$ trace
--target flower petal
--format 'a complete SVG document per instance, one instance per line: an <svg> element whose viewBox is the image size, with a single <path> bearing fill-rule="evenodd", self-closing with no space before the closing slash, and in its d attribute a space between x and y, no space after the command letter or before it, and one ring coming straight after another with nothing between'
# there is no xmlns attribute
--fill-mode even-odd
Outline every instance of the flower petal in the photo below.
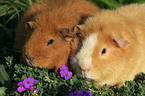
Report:
<svg viewBox="0 0 145 96"><path fill-rule="evenodd" d="M91 96L92 94L92 92L87 88L86 92Z"/></svg>
<svg viewBox="0 0 145 96"><path fill-rule="evenodd" d="M30 88L30 85L28 84L24 84L24 87L28 89Z"/></svg>
<svg viewBox="0 0 145 96"><path fill-rule="evenodd" d="M60 70L63 71L63 69L68 71L68 67L67 66L66 67L64 63L61 68L60 66Z"/></svg>
<svg viewBox="0 0 145 96"><path fill-rule="evenodd" d="M70 76L65 76L65 80L71 79L70 78Z"/></svg>
<svg viewBox="0 0 145 96"><path fill-rule="evenodd" d="M26 90L24 87L19 87L18 86L17 91L20 93Z"/></svg>
<svg viewBox="0 0 145 96"><path fill-rule="evenodd" d="M65 77L65 74L67 73L61 73L61 77Z"/></svg>
<svg viewBox="0 0 145 96"><path fill-rule="evenodd" d="M62 71L60 71L60 74L67 74L69 72L66 70Z"/></svg>
<svg viewBox="0 0 145 96"><path fill-rule="evenodd" d="M72 72L68 72L68 75L71 77L72 76Z"/></svg>
<svg viewBox="0 0 145 96"><path fill-rule="evenodd" d="M24 85L22 81L16 84L19 86Z"/></svg>
<svg viewBox="0 0 145 96"><path fill-rule="evenodd" d="M68 96L74 96L74 93L72 92L68 94L70 95Z"/></svg>

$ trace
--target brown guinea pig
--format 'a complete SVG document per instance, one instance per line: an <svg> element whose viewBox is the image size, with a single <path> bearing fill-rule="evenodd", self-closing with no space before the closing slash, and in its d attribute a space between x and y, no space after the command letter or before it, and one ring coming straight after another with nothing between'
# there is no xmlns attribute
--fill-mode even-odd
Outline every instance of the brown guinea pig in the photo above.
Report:
<svg viewBox="0 0 145 96"><path fill-rule="evenodd" d="M132 5L127 5L122 7L115 10L102 10L102 11L95 14L87 19L83 25L80 25L76 27L80 30L83 37L82 43L82 47L74 57L73 62L77 67L73 69L78 73L76 74L82 74L84 77L92 79L95 81L97 86L105 84L105 83L112 86L117 85L122 85L127 80L133 80L137 74L138 75L141 72L145 72L145 42L144 44L145 38L145 4L130 4ZM79 65L80 68L78 68Z"/></svg>
<svg viewBox="0 0 145 96"><path fill-rule="evenodd" d="M95 5L87 1L83 0L50 0L43 2L39 3L35 3L32 7L25 12L18 25L16 31L16 41L17 49L21 51L22 51L22 55L24 59L29 65L38 66L38 67L43 68L53 69L56 71L63 64L67 64L68 59L71 54L72 57L74 53L75 55L75 50L77 50L77 47L79 43L79 39L77 38L71 39L72 34L69 36L64 36L64 33L68 33L71 32L76 25L83 22L85 18L94 14L99 9Z"/></svg>

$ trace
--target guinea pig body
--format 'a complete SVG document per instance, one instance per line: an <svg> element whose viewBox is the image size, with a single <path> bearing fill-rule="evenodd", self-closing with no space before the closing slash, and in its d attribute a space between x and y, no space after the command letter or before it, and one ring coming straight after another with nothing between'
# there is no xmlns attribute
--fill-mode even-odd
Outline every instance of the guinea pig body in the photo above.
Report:
<svg viewBox="0 0 145 96"><path fill-rule="evenodd" d="M18 25L16 31L16 41L17 49L22 52L22 55L25 61L30 65L37 66L41 68L44 68L55 69L55 71L63 64L67 64L67 59L68 61L69 56L75 54L75 50L77 50L77 47L79 43L79 39L75 38L72 40L71 37L66 37L61 34L63 29L67 29L65 31L68 33L78 24L83 22L83 19L95 13L98 9L98 7L97 7L91 3L83 0L52 0L48 1L39 3L35 3L32 7L25 12ZM71 40L70 42L69 39L71 39Z"/></svg>
<svg viewBox="0 0 145 96"><path fill-rule="evenodd" d="M103 10L99 13L97 13L91 17L89 17L83 25L79 25L83 37L82 46L78 53L76 55L73 59L73 65L74 63L78 67L74 69L79 75L82 71L84 77L92 79L96 81L96 85L102 85L106 83L106 84L111 85L121 85L127 80L133 80L137 74L138 75L141 72L145 72L145 42L144 44L145 38L145 4L134 4L130 5L124 6L115 10ZM82 70L76 70L77 69L81 69Z"/></svg>

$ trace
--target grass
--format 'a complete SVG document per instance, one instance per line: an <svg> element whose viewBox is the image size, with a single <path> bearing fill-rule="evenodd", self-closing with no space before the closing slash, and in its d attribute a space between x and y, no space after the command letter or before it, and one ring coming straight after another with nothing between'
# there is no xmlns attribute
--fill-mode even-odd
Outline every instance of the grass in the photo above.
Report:
<svg viewBox="0 0 145 96"><path fill-rule="evenodd" d="M21 94L17 92L17 87L18 89L17 83L24 80L27 77L32 77L35 79L39 80L37 87L40 87L40 90L38 90L37 94L41 96L64 96L69 95L67 94L76 90L76 89L80 90L81 89L85 90L89 87L93 94L93 96L97 96L99 95L103 96L110 95L115 95L119 96L122 95L129 96L127 95L136 96L141 96L145 95L145 74L141 73L135 80L131 81L127 81L125 82L125 86L121 86L120 88L115 88L110 86L104 85L100 87L95 87L93 86L93 82L89 83L85 82L88 81L82 78L78 78L75 74L70 80L66 80L59 75L52 72L48 69L42 69L30 67L26 65L23 64L23 62L20 62L20 56L18 52L15 49L14 31L19 20L23 14L24 10L30 7L33 3L34 2L40 2L40 0L1 0L0 3L0 54L0 96L26 96L31 95L30 92L26 91L22 93ZM145 3L145 0L90 0L93 2L98 6L101 8L106 9L111 9L119 7L122 5L133 3Z"/></svg>

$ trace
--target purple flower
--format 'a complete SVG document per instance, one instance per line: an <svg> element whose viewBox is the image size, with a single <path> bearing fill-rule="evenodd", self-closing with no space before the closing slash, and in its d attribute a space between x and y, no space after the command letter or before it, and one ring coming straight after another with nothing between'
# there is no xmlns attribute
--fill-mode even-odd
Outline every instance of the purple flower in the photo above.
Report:
<svg viewBox="0 0 145 96"><path fill-rule="evenodd" d="M61 68L60 66L60 71L62 71L67 70L68 72L68 67L63 64Z"/></svg>
<svg viewBox="0 0 145 96"><path fill-rule="evenodd" d="M60 74L64 74L68 71L68 67L63 64L60 68L58 68L57 72ZM62 77L62 76L61 75L61 77ZM63 75L63 77L64 77L64 76Z"/></svg>
<svg viewBox="0 0 145 96"><path fill-rule="evenodd" d="M30 81L34 83L35 84L37 84L38 80L33 79L35 78L30 78Z"/></svg>
<svg viewBox="0 0 145 96"><path fill-rule="evenodd" d="M72 76L72 72L70 72L68 71L68 67L63 64L60 68L58 68L57 72L61 74L61 77L65 77L65 80L71 79L69 78Z"/></svg>
<svg viewBox="0 0 145 96"><path fill-rule="evenodd" d="M85 96L83 95L84 91L82 89L80 90L75 90L74 93L75 96Z"/></svg>
<svg viewBox="0 0 145 96"><path fill-rule="evenodd" d="M68 96L74 96L74 93L72 92L68 94L70 95Z"/></svg>
<svg viewBox="0 0 145 96"><path fill-rule="evenodd" d="M62 71L60 71L61 77L65 77L65 75L69 72L66 70Z"/></svg>
<svg viewBox="0 0 145 96"><path fill-rule="evenodd" d="M75 90L74 93L75 96L78 92L78 90Z"/></svg>
<svg viewBox="0 0 145 96"><path fill-rule="evenodd" d="M73 92L69 93L69 96L91 96L92 94L92 92L88 89L85 91L81 89L82 90L76 90Z"/></svg>
<svg viewBox="0 0 145 96"><path fill-rule="evenodd" d="M88 89L85 91L87 95L87 93L90 94L85 96L91 96L92 94L92 92L87 88Z"/></svg>
<svg viewBox="0 0 145 96"><path fill-rule="evenodd" d="M21 86L17 88L17 91L21 93L22 92L26 90L26 88L24 86L23 82L19 82L18 85L19 86Z"/></svg>
<svg viewBox="0 0 145 96"><path fill-rule="evenodd" d="M85 92L83 96L90 96L92 95L88 95L90 94Z"/></svg>
<svg viewBox="0 0 145 96"><path fill-rule="evenodd" d="M23 81L18 83L18 86L21 86L17 88L17 91L21 93L22 92L29 89L32 90L32 88L34 92L32 93L36 93L38 89L39 90L41 88L36 88L35 90L33 85L36 84L37 84L38 80L36 80L33 78L25 78Z"/></svg>
<svg viewBox="0 0 145 96"><path fill-rule="evenodd" d="M71 79L69 78L72 76L72 72L67 72L65 75L65 80Z"/></svg>
<svg viewBox="0 0 145 96"><path fill-rule="evenodd" d="M33 81L35 81L31 78L25 78L23 82L24 83L24 87L28 89L32 87L33 85Z"/></svg>

